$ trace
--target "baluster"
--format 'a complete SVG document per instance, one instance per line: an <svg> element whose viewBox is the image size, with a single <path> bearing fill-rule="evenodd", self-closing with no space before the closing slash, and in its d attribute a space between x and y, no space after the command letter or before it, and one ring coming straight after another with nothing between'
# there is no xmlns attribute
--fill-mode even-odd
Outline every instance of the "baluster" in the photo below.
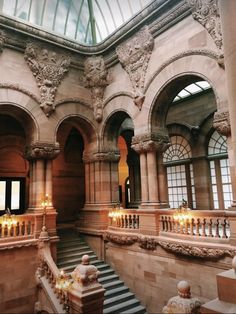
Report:
<svg viewBox="0 0 236 314"><path fill-rule="evenodd" d="M183 234L183 224L179 222L179 230L180 234Z"/></svg>
<svg viewBox="0 0 236 314"><path fill-rule="evenodd" d="M136 224L137 222L137 229L139 229L139 215L137 215Z"/></svg>
<svg viewBox="0 0 236 314"><path fill-rule="evenodd" d="M7 237L10 237L11 235L11 227L7 227Z"/></svg>
<svg viewBox="0 0 236 314"><path fill-rule="evenodd" d="M19 222L19 236L22 236L22 222Z"/></svg>
<svg viewBox="0 0 236 314"><path fill-rule="evenodd" d="M208 236L206 234L206 220L204 217L202 225L202 236L204 237Z"/></svg>
<svg viewBox="0 0 236 314"><path fill-rule="evenodd" d="M121 218L121 228L125 227L124 226L124 217L122 213Z"/></svg>
<svg viewBox="0 0 236 314"><path fill-rule="evenodd" d="M172 223L170 215L168 218L169 231L172 232Z"/></svg>
<svg viewBox="0 0 236 314"><path fill-rule="evenodd" d="M172 223L172 232L175 233L176 231L176 224L174 219L172 215L171 219Z"/></svg>
<svg viewBox="0 0 236 314"><path fill-rule="evenodd" d="M201 226L200 218L197 219L196 228L196 234L197 236L201 236L200 231L200 224Z"/></svg>
<svg viewBox="0 0 236 314"><path fill-rule="evenodd" d="M3 227L1 223L0 225L0 231L1 237L3 237L2 230L3 232Z"/></svg>
<svg viewBox="0 0 236 314"><path fill-rule="evenodd" d="M227 224L227 219L224 219L221 225L222 227L222 231L223 233L222 238L227 238L226 230Z"/></svg>
<svg viewBox="0 0 236 314"><path fill-rule="evenodd" d="M165 231L168 232L168 220L166 215L165 218Z"/></svg>
<svg viewBox="0 0 236 314"><path fill-rule="evenodd" d="M29 221L28 220L27 227L27 235L30 235L31 226L31 222Z"/></svg>
<svg viewBox="0 0 236 314"><path fill-rule="evenodd" d="M185 222L185 228L184 232L187 236L189 234L188 227L189 223L189 219L186 219Z"/></svg>
<svg viewBox="0 0 236 314"><path fill-rule="evenodd" d="M209 221L208 225L209 231L209 235L207 236L212 237L213 237L213 224L212 217Z"/></svg>
<svg viewBox="0 0 236 314"><path fill-rule="evenodd" d="M162 216L160 216L161 230L162 231L164 231L164 217Z"/></svg>
<svg viewBox="0 0 236 314"><path fill-rule="evenodd" d="M217 219L215 224L216 228L216 232L215 237L219 237L218 238L220 237L219 230L219 219Z"/></svg>
<svg viewBox="0 0 236 314"><path fill-rule="evenodd" d="M133 228L136 229L136 215L133 215Z"/></svg>
<svg viewBox="0 0 236 314"><path fill-rule="evenodd" d="M132 217L133 216L129 215L129 228L132 228Z"/></svg>
<svg viewBox="0 0 236 314"><path fill-rule="evenodd" d="M125 216L125 228L129 227L128 226L128 219L126 214Z"/></svg>
<svg viewBox="0 0 236 314"><path fill-rule="evenodd" d="M194 230L195 223L194 222L194 218L191 218L190 221L190 235L195 235Z"/></svg>
<svg viewBox="0 0 236 314"><path fill-rule="evenodd" d="M16 237L17 231L17 225L16 223L13 227L13 236Z"/></svg>

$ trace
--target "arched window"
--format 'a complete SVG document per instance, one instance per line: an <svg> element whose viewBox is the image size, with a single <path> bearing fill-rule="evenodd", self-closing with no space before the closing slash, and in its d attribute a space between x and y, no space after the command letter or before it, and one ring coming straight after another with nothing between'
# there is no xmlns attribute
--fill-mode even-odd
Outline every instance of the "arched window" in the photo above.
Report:
<svg viewBox="0 0 236 314"><path fill-rule="evenodd" d="M232 198L232 190L230 173L228 157L227 152L227 146L226 137L221 135L216 131L212 135L209 141L208 146L208 157L210 161L210 168L212 188L212 193L214 209L226 209L231 206Z"/></svg>
<svg viewBox="0 0 236 314"><path fill-rule="evenodd" d="M171 136L171 146L167 149L163 155L163 161L167 168L168 193L170 208L177 208L182 202L184 198L188 203L189 207L196 208L195 191L194 187L193 168L191 162L191 157L192 157L190 145L184 137L180 136Z"/></svg>

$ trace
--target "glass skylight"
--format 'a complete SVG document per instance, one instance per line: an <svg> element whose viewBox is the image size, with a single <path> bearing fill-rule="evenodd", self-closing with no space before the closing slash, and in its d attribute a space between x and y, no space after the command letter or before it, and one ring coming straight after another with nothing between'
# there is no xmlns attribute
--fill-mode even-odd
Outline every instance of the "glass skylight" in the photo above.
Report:
<svg viewBox="0 0 236 314"><path fill-rule="evenodd" d="M178 95L174 98L173 102L179 101L183 99L191 96L202 92L206 90L211 88L211 85L206 81L200 81L193 83L187 86L182 90L178 93Z"/></svg>
<svg viewBox="0 0 236 314"><path fill-rule="evenodd" d="M0 12L36 25L48 30L70 38L88 45L93 45L102 41L128 20L129 20L137 13L154 0L0 0Z"/></svg>

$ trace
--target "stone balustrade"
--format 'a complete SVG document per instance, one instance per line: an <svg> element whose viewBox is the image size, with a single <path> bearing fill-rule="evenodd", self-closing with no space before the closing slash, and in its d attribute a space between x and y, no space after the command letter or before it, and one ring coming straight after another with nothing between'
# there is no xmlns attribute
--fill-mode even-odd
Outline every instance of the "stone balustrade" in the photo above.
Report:
<svg viewBox="0 0 236 314"><path fill-rule="evenodd" d="M111 227L115 227L125 229L139 229L139 215L136 211L132 210L133 211L118 211L114 212L114 216L112 212L110 212L109 217L109 226Z"/></svg>
<svg viewBox="0 0 236 314"><path fill-rule="evenodd" d="M230 223L228 217L226 217L225 212L219 211L190 211L184 216L179 215L179 217L176 217L174 212L170 214L170 210L167 214L160 214L160 232L162 235L166 233L171 234L182 234L180 235L199 237L206 238L204 237L219 239L228 239L230 236Z"/></svg>
<svg viewBox="0 0 236 314"><path fill-rule="evenodd" d="M13 239L21 239L32 238L34 237L35 229L35 217L32 215L16 215L18 216L13 215L9 216L5 215L0 218L0 242L2 239L6 240L10 238Z"/></svg>

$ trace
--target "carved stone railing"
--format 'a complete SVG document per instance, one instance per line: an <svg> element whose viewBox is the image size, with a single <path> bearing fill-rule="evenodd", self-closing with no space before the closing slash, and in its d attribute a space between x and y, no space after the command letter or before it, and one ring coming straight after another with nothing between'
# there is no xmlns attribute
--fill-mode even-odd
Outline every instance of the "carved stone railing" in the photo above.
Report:
<svg viewBox="0 0 236 314"><path fill-rule="evenodd" d="M176 218L173 211L169 210L165 213L160 213L160 235L164 235L173 236L179 235L191 237L204 238L221 239L221 240L230 238L230 223L228 217L224 211L189 211L188 216L181 220Z"/></svg>
<svg viewBox="0 0 236 314"><path fill-rule="evenodd" d="M119 211L118 215L113 216L115 217L110 217L109 222L109 227L119 228L124 229L139 229L139 215L136 210Z"/></svg>
<svg viewBox="0 0 236 314"><path fill-rule="evenodd" d="M16 215L18 216L13 216L11 223L7 224L3 219L3 215L0 219L0 243L3 239L5 243L7 240L11 240L30 239L34 238L35 230L35 216L33 215Z"/></svg>

